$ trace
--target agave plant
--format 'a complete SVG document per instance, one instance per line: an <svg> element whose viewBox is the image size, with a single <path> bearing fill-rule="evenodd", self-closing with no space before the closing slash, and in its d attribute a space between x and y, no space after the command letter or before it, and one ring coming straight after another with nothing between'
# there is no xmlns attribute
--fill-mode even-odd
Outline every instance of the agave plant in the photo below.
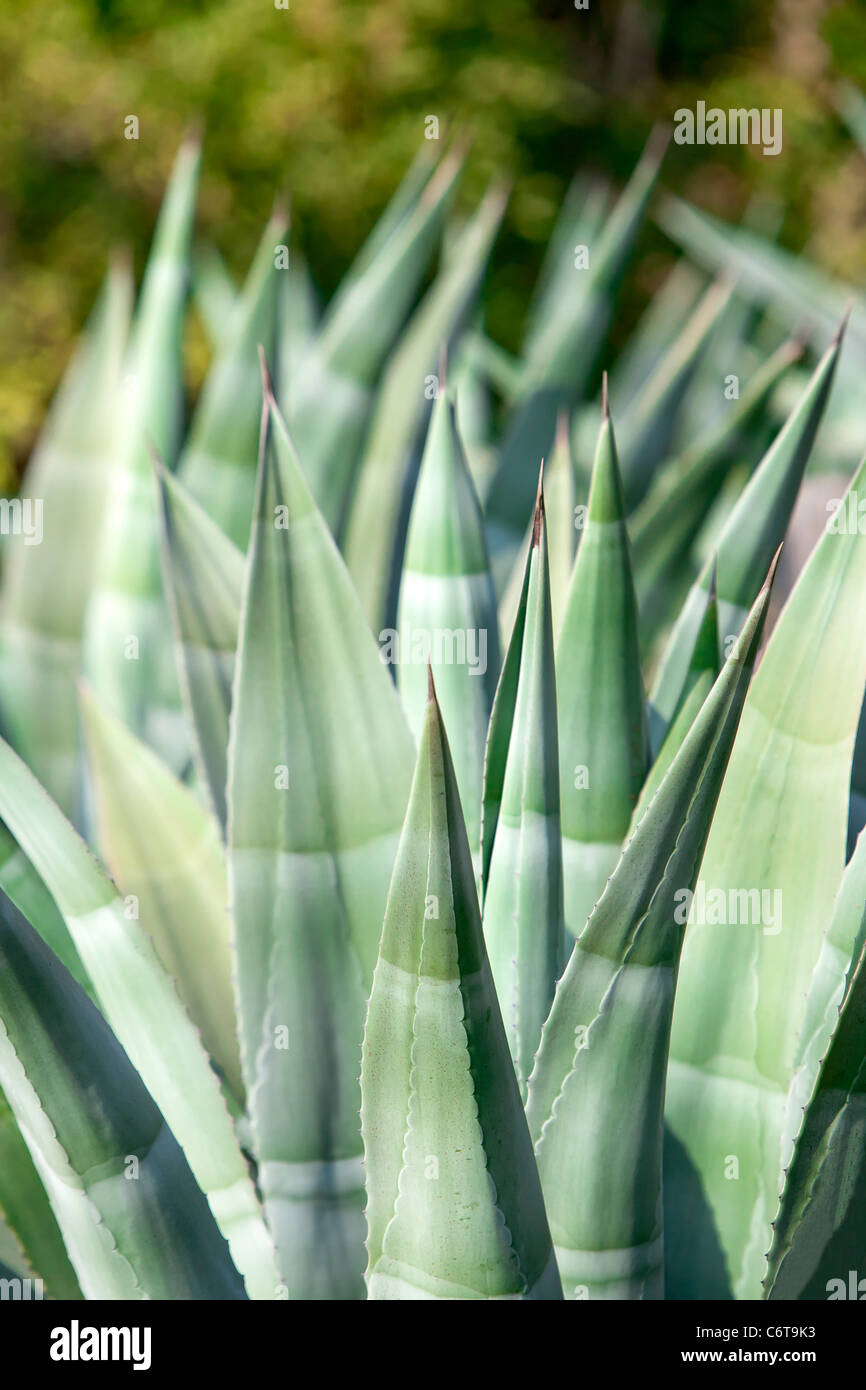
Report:
<svg viewBox="0 0 866 1390"><path fill-rule="evenodd" d="M863 314L826 346L834 294L757 234L661 203L663 224L687 247L616 361L604 356L617 290L657 183L665 143L656 134L622 194L579 177L565 201L529 312L523 350L512 358L486 335L480 291L506 200L498 187L459 222L452 208L465 151L417 159L323 312L278 206L239 291L213 247L192 245L200 149L187 140L173 172L133 316L129 265L115 259L8 516L38 498L42 533L6 538L0 628L0 1264L4 1281L37 1277L57 1299L657 1299L830 1297L865 1253L866 854L856 742L866 684L866 544L857 521L864 462L781 609L770 600L781 547L815 443L849 438L852 398L831 393L865 366ZM181 348L190 285L213 361L185 431ZM815 312L795 343L779 328L802 277Z"/></svg>

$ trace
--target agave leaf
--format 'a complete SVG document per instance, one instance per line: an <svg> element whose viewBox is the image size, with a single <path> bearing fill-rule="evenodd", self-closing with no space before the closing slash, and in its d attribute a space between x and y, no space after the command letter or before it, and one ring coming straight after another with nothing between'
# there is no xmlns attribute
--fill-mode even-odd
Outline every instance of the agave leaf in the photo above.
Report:
<svg viewBox="0 0 866 1390"><path fill-rule="evenodd" d="M823 338L833 330L854 299L860 306L851 327L851 347L860 359L866 352L866 328L862 312L866 309L866 296L858 295L854 287L834 280L804 258L787 252L748 228L732 227L679 199L668 196L662 201L658 219L666 234L700 264L713 271L726 269L736 276L739 286L758 301L783 311L792 327Z"/></svg>
<svg viewBox="0 0 866 1390"><path fill-rule="evenodd" d="M93 997L93 989L62 915L43 881L6 827L0 822L0 887L35 928L46 943L86 993Z"/></svg>
<svg viewBox="0 0 866 1390"><path fill-rule="evenodd" d="M586 177L578 173L569 187L558 212L528 309L522 353L525 360L534 357L536 340L548 331L552 319L566 312L564 305L571 303L573 292L574 258L578 245L591 247L598 239L610 210L611 188L605 180Z"/></svg>
<svg viewBox="0 0 866 1390"><path fill-rule="evenodd" d="M787 1120L783 1145L789 1152L796 1139L822 1063L825 1058L839 1020L839 1011L846 993L846 976L853 971L864 944L866 891L866 843L859 843L845 870L828 930L822 942L816 965L809 985L803 1024L797 1041L796 1068L787 1097Z"/></svg>
<svg viewBox="0 0 866 1390"><path fill-rule="evenodd" d="M688 1231L688 1241L671 1243L671 1283L697 1297L727 1289L737 1297L759 1297L786 1151L786 1098L800 1061L799 1048L808 1016L807 998L844 864L852 750L866 676L866 633L858 616L866 575L866 543L860 534L826 532L814 551L773 632L752 685L702 865L692 927L687 936L672 1040L668 1090L668 1122L680 1147L681 1163L665 1178ZM686 1194L698 1178L706 1205L690 1208ZM851 486L856 498L866 481L866 461ZM732 1158L737 1160L738 1181L729 1180Z"/></svg>
<svg viewBox="0 0 866 1390"><path fill-rule="evenodd" d="M0 814L54 897L94 987L104 1015L174 1133L230 1247L235 1264L244 1277L251 1298L274 1298L279 1284L272 1249L249 1174L207 1054L146 934L134 917L134 904L125 903L71 826L10 747L0 739ZM14 1109L14 1098L0 1081Z"/></svg>
<svg viewBox="0 0 866 1390"><path fill-rule="evenodd" d="M192 261L191 289L194 302L204 326L211 347L215 354L223 352L231 339L232 327L239 297L237 288L228 267L216 246L209 242L200 242L194 249Z"/></svg>
<svg viewBox="0 0 866 1390"><path fill-rule="evenodd" d="M483 272L504 211L504 194L497 188L489 192L459 238L450 262L444 265L413 316L386 370L372 419L346 521L343 549L350 572L375 633L393 625L410 508L429 405L426 395L443 343L449 348L460 333L477 297Z"/></svg>
<svg viewBox="0 0 866 1390"><path fill-rule="evenodd" d="M453 154L444 159L416 203L381 246L377 247L360 274L350 275L325 312L318 334L308 346L289 396L289 419L314 494L334 534L340 536L377 376L415 298L463 163L462 155Z"/></svg>
<svg viewBox="0 0 866 1390"><path fill-rule="evenodd" d="M287 210L279 206L268 221L237 305L224 345L206 378L176 471L185 486L237 547L244 548L249 536L260 420L260 374L257 348L262 345L268 358L274 356L277 306L280 278L290 272L277 265L288 226Z"/></svg>
<svg viewBox="0 0 866 1390"><path fill-rule="evenodd" d="M740 631L752 592L756 592L771 557L784 537L809 456L828 399L841 346L841 328L819 363L800 402L776 438L733 509L716 544L716 560L719 631L721 648ZM650 697L651 718L658 742L678 703L695 638L703 616L711 566L709 561L691 588L672 633Z"/></svg>
<svg viewBox="0 0 866 1390"><path fill-rule="evenodd" d="M842 951L841 969L834 970L832 990L818 989L824 1009L820 1025L812 1035L811 1060L822 1059L818 1073L811 1069L814 1085L802 1121L774 1227L765 1288L770 1299L862 1298L860 1275L866 1230L864 1199L866 1179L866 950L866 837L862 836L844 877L825 948ZM824 982L819 968L810 995Z"/></svg>
<svg viewBox="0 0 866 1390"><path fill-rule="evenodd" d="M277 361L279 388L277 394L280 404L289 402L292 384L301 367L306 352L317 331L320 311L317 297L307 263L293 247L289 267L280 275L277 308L277 339L279 346Z"/></svg>
<svg viewBox="0 0 866 1390"><path fill-rule="evenodd" d="M665 231L702 265L726 266L736 275L740 290L769 311L766 321L772 331L781 322L819 347L833 332L841 316L855 306L847 335L847 352L838 365L833 401L816 450L816 460L827 472L842 466L853 471L862 449L862 379L866 358L866 299L857 286L833 279L805 257L792 255L748 227L731 227L677 200L665 200L660 217Z"/></svg>
<svg viewBox="0 0 866 1390"><path fill-rule="evenodd" d="M473 334L473 351L476 363L490 386L509 404L519 396L522 375L521 362L496 343L485 333L476 329Z"/></svg>
<svg viewBox="0 0 866 1390"><path fill-rule="evenodd" d="M50 1199L82 1291L87 1299L243 1299L244 1287L206 1201L175 1138L105 1020L5 895L0 896L0 1082Z"/></svg>
<svg viewBox="0 0 866 1390"><path fill-rule="evenodd" d="M559 766L553 633L544 504L540 487L521 610L511 644L516 647L519 674L513 700L509 698L514 657L506 656L505 690L494 701L484 773L484 841L488 844L489 868L484 875L483 921L485 941L508 1040L523 1096L558 978L566 959L559 804ZM486 819L495 808L495 826L489 831Z"/></svg>
<svg viewBox="0 0 866 1390"><path fill-rule="evenodd" d="M560 1298L561 1292L525 1120L483 938L470 855L453 766L431 681L412 792L392 878L364 1036L361 1111L368 1194L368 1297L372 1299Z"/></svg>
<svg viewBox="0 0 866 1390"><path fill-rule="evenodd" d="M529 1085L527 1112L566 1298L655 1299L663 1297L661 1173L663 1112L669 1036L685 917L676 911L684 893L693 887L743 706L769 600L768 580L730 657L634 833L576 945L558 988Z"/></svg>
<svg viewBox="0 0 866 1390"><path fill-rule="evenodd" d="M5 547L2 602L2 672L4 725L14 744L69 816L79 814L79 777L78 734L74 696L86 607L93 578L94 560L117 424L115 412L131 305L131 272L127 260L115 260L35 449L22 486L26 498L39 500L42 511L40 545L19 536Z"/></svg>
<svg viewBox="0 0 866 1390"><path fill-rule="evenodd" d="M480 313L476 317L475 328L462 336L457 353L453 356L454 368L451 377L458 429L463 442L474 484L479 498L483 498L491 478L497 455L493 440L494 424L494 406L491 386L478 357L477 344L484 327Z"/></svg>
<svg viewBox="0 0 866 1390"><path fill-rule="evenodd" d="M772 1297L827 1296L829 1277L848 1279L848 1250L856 1269L863 1244L862 1202L854 1196L863 1180L862 1159L855 1136L862 1130L862 1071L866 1062L866 1029L863 1022L864 988L863 957L866 940L866 836L861 835L846 869L810 985L803 1027L797 1042L797 1068L788 1092L784 1150L793 1153L776 1219L765 1287Z"/></svg>
<svg viewBox="0 0 866 1390"><path fill-rule="evenodd" d="M21 1276L42 1279L50 1298L80 1300L82 1295L45 1190L5 1096L0 1090L0 1223L15 1243L12 1251L2 1251L8 1259L14 1259Z"/></svg>
<svg viewBox="0 0 866 1390"><path fill-rule="evenodd" d="M655 793L703 704L719 673L718 621L715 582L715 569L711 573L704 615L695 642L679 703L653 762L643 787L634 819L635 824Z"/></svg>
<svg viewBox="0 0 866 1390"><path fill-rule="evenodd" d="M159 561L159 524L151 473L150 450L155 449L171 468L176 460L182 420L182 334L200 153L198 141L187 140L180 150L162 206L144 278L127 357L118 447L109 485L95 580L87 613L84 644L86 673L107 706L178 769L186 762L188 745L170 643L165 640L170 629L162 588Z"/></svg>
<svg viewBox="0 0 866 1390"><path fill-rule="evenodd" d="M531 512L536 468L553 443L558 412L578 401L590 378L613 312L614 297L656 181L663 153L659 132L654 132L643 156L590 251L589 269L573 269L571 295L560 297L559 312L549 318L546 331L533 338L531 355L525 360L522 391L504 440L500 463L486 502L491 548L496 556L501 548L511 561Z"/></svg>
<svg viewBox="0 0 866 1390"><path fill-rule="evenodd" d="M387 244L415 211L436 167L437 159L435 150L430 143L424 143L418 149L403 177L344 276L341 289L362 278L363 274L373 265Z"/></svg>
<svg viewBox="0 0 866 1390"><path fill-rule="evenodd" d="M442 708L451 728L456 772L471 846L476 854L480 845L480 806L486 733L500 665L497 617L480 508L457 429L453 405L442 388L432 413L411 514L401 584L396 633L398 666L397 681L412 731L418 739L426 717L426 664L429 659L438 683Z"/></svg>
<svg viewBox="0 0 866 1390"><path fill-rule="evenodd" d="M677 260L663 282L655 292L622 350L611 373L611 397L628 407L636 400L660 360L668 351L693 313L707 286L706 277L683 257Z"/></svg>
<svg viewBox="0 0 866 1390"><path fill-rule="evenodd" d="M163 465L156 463L156 477L160 496L163 572L175 634L181 689L192 733L197 768L220 824L225 829L228 729L244 570L244 556Z"/></svg>
<svg viewBox="0 0 866 1390"><path fill-rule="evenodd" d="M291 1298L363 1298L363 1193L358 1080L365 1005L372 975L388 883L411 779L412 745L395 689L381 661L347 571L312 497L269 389L240 631L229 749L229 866L236 941L242 1057L261 1187Z"/></svg>
<svg viewBox="0 0 866 1390"><path fill-rule="evenodd" d="M561 808L566 921L570 931L578 936L617 861L647 769L646 727L637 630L637 616L622 488L613 429L605 402L589 497L587 522L578 550L557 648Z"/></svg>
<svg viewBox="0 0 866 1390"><path fill-rule="evenodd" d="M623 460L623 486L628 512L633 511L647 494L659 466L668 453L677 423L678 415L710 340L731 300L732 286L729 281L720 280L709 287L667 351L663 354L636 397L624 414L620 437L620 454Z"/></svg>
<svg viewBox="0 0 866 1390"><path fill-rule="evenodd" d="M83 686L79 698L92 778L97 839L104 861L123 892L135 896L140 924L153 941L163 966L176 983L178 992L206 1047L239 1102L243 1097L232 985L233 956L230 938L225 857L216 824L194 797L142 742L102 708L92 692Z"/></svg>
<svg viewBox="0 0 866 1390"><path fill-rule="evenodd" d="M761 412L790 366L803 354L801 344L788 340L760 366L748 380L741 395L718 421L699 433L693 444L659 470L653 487L630 518L629 526L643 638L653 634L667 617L666 601L671 578L689 557L696 535L705 521L731 468L737 451L742 449L747 428Z"/></svg>
<svg viewBox="0 0 866 1390"><path fill-rule="evenodd" d="M576 471L572 455L567 413L562 411L559 418L555 443L550 463L545 465L545 513L548 538L551 603L554 637L558 638L563 619L579 536L585 520L586 506L579 506ZM504 635L512 631L521 594L534 522L530 525L499 606L500 630Z"/></svg>

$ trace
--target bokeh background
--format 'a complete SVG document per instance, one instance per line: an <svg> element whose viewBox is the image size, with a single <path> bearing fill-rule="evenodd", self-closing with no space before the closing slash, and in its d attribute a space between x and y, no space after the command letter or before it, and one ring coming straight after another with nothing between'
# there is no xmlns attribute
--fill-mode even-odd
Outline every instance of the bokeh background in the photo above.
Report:
<svg viewBox="0 0 866 1390"><path fill-rule="evenodd" d="M654 119L669 119L680 105L784 107L784 151L777 159L748 147L675 147L665 164L664 185L728 219L737 218L755 193L777 212L780 241L856 284L866 273L866 166L839 114L846 79L866 89L866 4L861 0L593 0L584 12L561 0L290 0L286 10L269 0L6 0L0 4L0 468L6 479L23 466L50 396L115 245L130 245L139 272L172 157L187 124L202 119L207 134L199 230L216 243L240 278L278 188L292 191L295 239L305 251L319 289L326 297L422 140L426 115L475 137L462 196L474 200L494 173L513 179L513 193L491 273L487 321L490 334L508 348L517 344L527 300L560 199L578 165L621 181L633 166ZM659 230L648 226L629 277L613 339L622 341L674 255ZM124 140L124 118L139 117L140 140ZM192 342L190 386L195 390L197 354Z"/></svg>

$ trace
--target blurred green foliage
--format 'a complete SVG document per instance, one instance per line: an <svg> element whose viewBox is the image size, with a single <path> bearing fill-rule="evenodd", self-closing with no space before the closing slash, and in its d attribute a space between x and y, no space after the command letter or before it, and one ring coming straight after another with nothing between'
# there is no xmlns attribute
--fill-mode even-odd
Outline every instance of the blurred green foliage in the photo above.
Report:
<svg viewBox="0 0 866 1390"><path fill-rule="evenodd" d="M597 0L584 12L565 0L288 0L169 0L65 0L59 5L7 0L0 7L0 153L3 175L0 197L0 465L20 467L114 244L129 243L140 268L170 161L187 123L204 120L206 139L200 225L241 275L279 187L292 191L296 239L308 254L317 283L327 295L420 143L426 115L437 114L444 130L469 130L475 139L463 196L475 199L493 174L513 178L514 189L490 284L489 329L506 347L516 344L527 297L559 201L576 167L590 167L619 182L631 167L653 122L700 98L719 105L784 107L784 153L774 160L750 148L671 148L664 182L727 218L738 217L755 188L766 191L786 209L781 238L796 248L806 245L832 270L857 278L866 270L864 167L834 110L836 83L845 75L866 86L866 5L857 0ZM671 254L659 233L648 232L623 308L622 335ZM140 139L124 139L124 117L139 117Z"/></svg>

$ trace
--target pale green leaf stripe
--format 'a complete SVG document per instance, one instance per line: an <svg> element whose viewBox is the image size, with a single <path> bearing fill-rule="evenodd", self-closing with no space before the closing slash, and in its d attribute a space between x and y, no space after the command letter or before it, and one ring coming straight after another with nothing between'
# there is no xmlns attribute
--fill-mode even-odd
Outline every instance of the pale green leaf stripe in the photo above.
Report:
<svg viewBox="0 0 866 1390"><path fill-rule="evenodd" d="M176 1140L105 1020L10 902L0 894L0 1081L48 1194L82 1290L87 1299L243 1299L243 1285L205 1199Z"/></svg>
<svg viewBox="0 0 866 1390"><path fill-rule="evenodd" d="M7 744L0 739L0 813L55 898L98 997L105 1016L177 1138L225 1236L252 1298L274 1298L279 1280L273 1262L273 1250L238 1143L207 1054L149 940L73 828Z"/></svg>
<svg viewBox="0 0 866 1390"><path fill-rule="evenodd" d="M494 773L501 792L483 904L484 936L503 1020L523 1096L566 954L559 800L559 765L552 615L543 498L539 495L527 571L524 614L511 642L519 648L519 676L514 703L507 713L497 691L490 731L497 716L510 719L504 768ZM494 736L489 744L485 770L485 812L488 781L492 777L491 755L505 740Z"/></svg>
<svg viewBox="0 0 866 1390"><path fill-rule="evenodd" d="M373 396L373 385L411 306L443 222L445 212L463 165L463 157L455 153L445 158L410 212L376 251L359 275L351 275L329 305L317 335L308 345L289 398L289 420L316 499L335 535L340 536Z"/></svg>
<svg viewBox="0 0 866 1390"><path fill-rule="evenodd" d="M183 404L182 333L189 269L189 255L200 159L199 142L187 140L178 155L157 224L131 336L120 408L121 430L110 480L95 578L85 626L85 672L106 705L158 751L176 771L184 767L188 754L188 733L183 719L160 571L157 502L152 480L151 449L172 468L179 447Z"/></svg>
<svg viewBox="0 0 866 1390"><path fill-rule="evenodd" d="M290 1298L363 1298L363 1180L358 1081L365 1006L375 961L386 894L411 779L412 743L394 686L379 655L348 573L308 488L281 418L269 394L240 629L229 751L229 884L235 924L242 1059L262 1191Z"/></svg>
<svg viewBox="0 0 866 1390"><path fill-rule="evenodd" d="M68 815L77 817L80 797L78 739L74 686L81 658L80 646L117 426L115 414L131 306L131 272L127 260L114 261L81 342L68 369L28 467L22 487L23 498L42 508L40 544L21 536L9 539L4 554L2 604L2 675L4 724L15 746ZM22 510L22 520L35 524L39 517Z"/></svg>
<svg viewBox="0 0 866 1390"><path fill-rule="evenodd" d="M578 400L590 377L612 315L614 297L657 179L663 151L658 132L654 132L642 158L590 250L589 268L573 268L570 294L561 298L558 312L549 316L545 331L533 335L530 355L524 362L520 402L516 406L504 440L499 467L485 502L492 552L504 549L513 555L531 513L536 470L553 443L558 411ZM574 247L567 248L574 266Z"/></svg>
<svg viewBox="0 0 866 1390"><path fill-rule="evenodd" d="M93 987L83 966L63 917L43 881L6 827L0 821L0 886L27 919L88 995L94 997Z"/></svg>
<svg viewBox="0 0 866 1390"><path fill-rule="evenodd" d="M480 810L486 735L500 664L497 616L481 512L457 429L452 404L443 387L434 405L410 518L395 633L387 635L382 654L398 659L398 686L412 731L418 739L425 719L428 658L432 666L444 718L448 721L463 810L473 855L480 849Z"/></svg>
<svg viewBox="0 0 866 1390"><path fill-rule="evenodd" d="M586 525L577 554L557 649L561 809L566 923L573 935L578 935L618 861L647 768L643 685L639 657L636 608L622 489L612 424L605 408L593 472Z"/></svg>
<svg viewBox="0 0 866 1390"><path fill-rule="evenodd" d="M658 467L667 455L681 408L711 339L731 299L732 287L730 281L720 280L709 287L667 350L657 363L635 399L623 413L619 432L619 450L622 461L623 486L628 511L632 512L645 497L654 479Z"/></svg>
<svg viewBox="0 0 866 1390"><path fill-rule="evenodd" d="M427 417L429 377L435 373L442 344L450 346L461 331L479 291L482 274L504 212L504 195L495 189L489 192L462 234L447 265L443 266L409 323L390 360L376 402L346 521L342 551L374 632L393 625L411 493L420 450L420 437Z"/></svg>
<svg viewBox="0 0 866 1390"><path fill-rule="evenodd" d="M819 363L804 394L747 485L726 522L716 546L717 596L720 646L723 652L726 640L739 632L750 602L779 544L783 540L807 463L828 399L841 346L841 329ZM673 631L649 700L657 746L679 700L689 657L703 616L711 566L709 562L690 590Z"/></svg>
<svg viewBox="0 0 866 1390"><path fill-rule="evenodd" d="M234 543L243 550L248 542L254 487L261 410L258 348L262 346L269 361L274 355L280 277L289 274L288 265L278 266L289 254L285 242L288 221L285 209L277 208L267 224L236 307L226 344L208 372L177 468L178 476L193 496Z"/></svg>
<svg viewBox="0 0 866 1390"><path fill-rule="evenodd" d="M690 1216L685 1268L672 1270L672 1278L693 1288L694 1297L726 1280L735 1297L759 1297L780 1181L787 1092L798 1064L798 1041L807 1018L807 996L843 870L853 744L866 676L866 629L858 616L866 579L866 544L860 534L825 532L776 626L753 683L701 870L705 907L688 934L673 1034L667 1121L704 1187L706 1209ZM738 1159L738 1181L726 1179L725 1155ZM866 461L851 484L855 497L861 495L866 479ZM720 1240L727 1269L711 1252ZM688 1183L688 1176L676 1175L671 1184Z"/></svg>
<svg viewBox="0 0 866 1390"><path fill-rule="evenodd" d="M453 767L435 697L426 708L413 787L392 878L365 1029L361 1085L367 1194L368 1258L367 1283L369 1299L559 1299L561 1291L526 1124L484 945L471 860Z"/></svg>
<svg viewBox="0 0 866 1390"><path fill-rule="evenodd" d="M225 828L228 730L245 558L174 477L157 464L165 589L173 623L181 691L192 735L196 766L220 824Z"/></svg>
<svg viewBox="0 0 866 1390"><path fill-rule="evenodd" d="M79 1300L82 1296L44 1187L35 1168L28 1149L4 1095L0 1090L0 1228L2 1255L20 1268L24 1277L38 1278L44 1281L44 1292L49 1298ZM7 1236L15 1243L12 1250L5 1249Z"/></svg>
<svg viewBox="0 0 866 1390"><path fill-rule="evenodd" d="M527 1113L566 1297L614 1300L663 1298L662 1131L667 1056L677 972L686 914L677 910L693 886L745 698L769 600L769 584L762 591L737 645L624 851L620 861L578 941L557 990L529 1086Z"/></svg>
<svg viewBox="0 0 866 1390"><path fill-rule="evenodd" d="M123 894L134 896L141 928L149 935L207 1049L239 1102L243 1097L232 982L233 955L230 936L225 855L216 824L191 793L144 744L102 708L90 689L83 687L79 695L85 741L91 768L97 842L103 859Z"/></svg>

